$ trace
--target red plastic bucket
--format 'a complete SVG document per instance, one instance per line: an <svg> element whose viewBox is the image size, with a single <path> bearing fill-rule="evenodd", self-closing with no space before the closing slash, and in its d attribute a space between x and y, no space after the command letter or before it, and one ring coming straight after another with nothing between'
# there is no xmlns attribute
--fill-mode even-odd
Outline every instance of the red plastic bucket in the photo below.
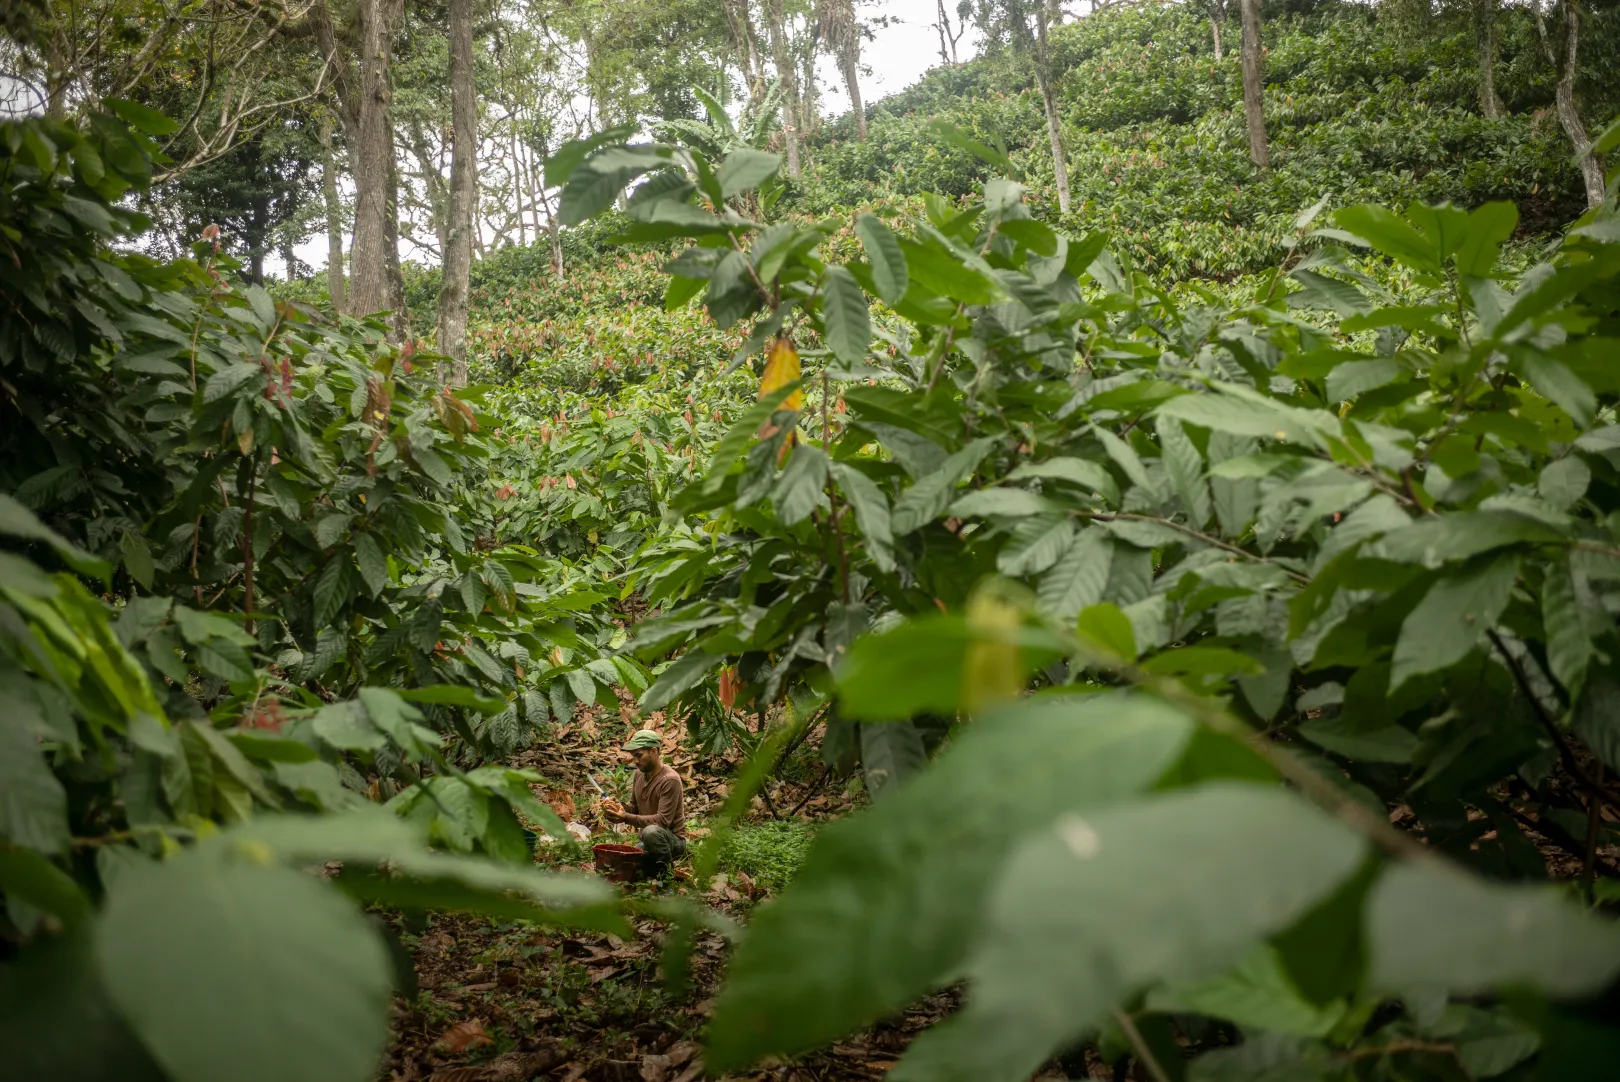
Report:
<svg viewBox="0 0 1620 1082"><path fill-rule="evenodd" d="M594 868L611 881L623 883L633 882L640 878L645 852L640 847L621 844L598 844L593 847Z"/></svg>

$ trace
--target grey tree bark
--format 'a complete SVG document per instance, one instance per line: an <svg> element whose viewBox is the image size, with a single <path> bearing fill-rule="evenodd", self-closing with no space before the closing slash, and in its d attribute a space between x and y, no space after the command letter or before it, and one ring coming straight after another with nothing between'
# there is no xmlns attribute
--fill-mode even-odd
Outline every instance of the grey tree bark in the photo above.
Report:
<svg viewBox="0 0 1620 1082"><path fill-rule="evenodd" d="M397 186L389 108L391 93L388 75L395 20L390 16L396 0L359 0L360 45L358 84L355 90L354 126L349 145L356 192L350 304L355 314L367 314L392 307L395 297L390 264L397 263L397 246L391 260L388 246L397 233L397 224L392 220Z"/></svg>
<svg viewBox="0 0 1620 1082"><path fill-rule="evenodd" d="M797 73L788 49L786 35L786 18L782 0L765 0L764 11L774 65L783 90L783 123L786 154L786 170L789 176L798 179L801 167L800 146L801 103Z"/></svg>
<svg viewBox="0 0 1620 1082"><path fill-rule="evenodd" d="M1494 84L1494 75L1497 40L1496 16L1499 0L1475 0L1474 11L1474 28L1478 61L1479 97L1481 110L1484 116L1495 119L1503 116L1505 111Z"/></svg>
<svg viewBox="0 0 1620 1082"><path fill-rule="evenodd" d="M477 101L475 92L472 33L473 0L449 0L451 112L452 116L452 160L438 317L438 343L440 352L453 359L452 384L464 387L468 379L466 335L467 329L473 230L476 222Z"/></svg>
<svg viewBox="0 0 1620 1082"><path fill-rule="evenodd" d="M1540 0L1532 0L1531 7L1545 59L1558 76L1555 91L1555 111L1561 127L1572 144L1581 173L1589 208L1603 203L1605 192L1603 163L1593 149L1593 143L1585 127L1575 100L1575 79L1578 72L1579 13L1568 0L1560 0L1564 35L1561 47L1555 48L1547 27Z"/></svg>
<svg viewBox="0 0 1620 1082"><path fill-rule="evenodd" d="M318 138L322 148L322 185L324 200L328 243L327 278L330 299L334 312L342 315L345 311L344 235L337 181L338 173L333 142L333 128L330 118L323 118L318 130Z"/></svg>
<svg viewBox="0 0 1620 1082"><path fill-rule="evenodd" d="M1212 38L1213 54L1217 61L1224 59L1224 50L1221 23L1225 16L1225 0L1211 0L1209 11Z"/></svg>
<svg viewBox="0 0 1620 1082"><path fill-rule="evenodd" d="M1268 169L1270 163L1269 148L1264 115L1263 96L1264 64L1262 46L1260 0L1240 0L1242 35L1241 49L1244 108L1251 160L1257 168Z"/></svg>
<svg viewBox="0 0 1620 1082"><path fill-rule="evenodd" d="M1037 12L1036 57L1037 80L1042 97L1053 158L1055 183L1057 190L1060 212L1066 215L1070 209L1070 191L1065 154L1062 143L1060 118L1051 77L1051 65L1047 31L1050 12L1043 4Z"/></svg>

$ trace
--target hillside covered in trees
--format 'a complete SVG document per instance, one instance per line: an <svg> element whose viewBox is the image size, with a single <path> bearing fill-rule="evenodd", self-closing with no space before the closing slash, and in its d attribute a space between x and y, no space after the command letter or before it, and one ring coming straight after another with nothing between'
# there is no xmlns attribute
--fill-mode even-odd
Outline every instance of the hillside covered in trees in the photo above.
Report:
<svg viewBox="0 0 1620 1082"><path fill-rule="evenodd" d="M1600 1082L1620 1058L1620 7L1553 2L961 3L924 27L878 2L435 0L24 0L3 9L0 198L0 1079L378 1082L957 1080ZM617 808L635 793L639 768L666 763L683 779L672 864L644 864ZM865 95L901 40L939 61L900 93Z"/></svg>

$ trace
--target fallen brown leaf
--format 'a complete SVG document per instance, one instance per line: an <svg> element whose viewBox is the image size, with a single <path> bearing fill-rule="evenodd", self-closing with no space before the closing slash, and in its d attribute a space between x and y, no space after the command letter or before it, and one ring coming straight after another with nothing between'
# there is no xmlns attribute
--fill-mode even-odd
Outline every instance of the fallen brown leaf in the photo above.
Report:
<svg viewBox="0 0 1620 1082"><path fill-rule="evenodd" d="M643 1082L666 1082L671 1065L668 1056L664 1055L649 1054L642 1057L640 1065L640 1076Z"/></svg>
<svg viewBox="0 0 1620 1082"><path fill-rule="evenodd" d="M461 1054L473 1048L492 1043L491 1039L481 1019L474 1018L457 1024L444 1031L439 1040L439 1045L452 1054Z"/></svg>
<svg viewBox="0 0 1620 1082"><path fill-rule="evenodd" d="M695 1041L683 1040L677 1042L666 1049L664 1054L669 1059L671 1068L682 1066L700 1051L700 1047Z"/></svg>
<svg viewBox="0 0 1620 1082"><path fill-rule="evenodd" d="M701 1076L704 1070L704 1063L702 1059L698 1058L671 1082L691 1082Z"/></svg>

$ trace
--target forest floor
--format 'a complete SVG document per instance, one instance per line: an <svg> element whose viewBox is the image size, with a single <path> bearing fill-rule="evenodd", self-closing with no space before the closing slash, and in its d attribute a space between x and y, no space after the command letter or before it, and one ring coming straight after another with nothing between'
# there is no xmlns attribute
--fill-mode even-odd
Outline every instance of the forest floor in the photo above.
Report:
<svg viewBox="0 0 1620 1082"><path fill-rule="evenodd" d="M729 945L718 932L699 932L685 989L670 988L660 965L665 924L636 918L634 938L452 914L412 918L383 914L411 961L414 976L396 997L392 1015L393 1041L380 1077L391 1082L692 1082L704 1073L699 1037L711 1011ZM684 730L655 716L642 722L593 709L558 727L542 745L514 757L511 765L533 769L547 780L534 791L568 822L584 822L597 832L592 841L631 842L591 816L596 796L587 774L621 799L627 792L631 767L619 747L633 729L649 724L666 732L666 760L682 774L687 821L704 823L720 812L743 754L736 749L713 757L690 749ZM691 854L680 863L680 877L634 886L639 896L689 896L738 921L791 878L818 822L844 814L864 798L838 783L824 789L816 747L806 746L784 766L769 787L770 806L759 796L719 862L721 870L701 893L690 878ZM817 1055L734 1077L762 1082L825 1082L882 1078L914 1035L955 1009L955 994L945 992ZM541 844L536 859L547 866L590 869L589 846ZM693 851L709 832L701 825L689 833Z"/></svg>
<svg viewBox="0 0 1620 1082"><path fill-rule="evenodd" d="M415 917L382 912L400 947L401 988L392 1010L393 1040L379 1077L383 1082L694 1082L704 1075L700 1038L714 1004L729 945L718 931L698 932L684 988L672 988L660 965L666 924L636 917L632 938L448 913ZM691 877L691 854L680 863L678 877L627 887L642 898L691 897L738 923L793 877L819 823L845 814L865 801L857 783L827 782L817 747L807 744L784 762L722 851L718 873L702 891ZM639 721L628 707L618 716L593 708L554 730L547 740L510 761L546 778L534 791L566 821L587 823L594 841L634 842L594 816L594 779L620 800L627 797L631 766L619 747L634 729L647 725L666 733L666 759L683 775L687 823L707 824L719 815L745 753L735 747L713 756L692 747L683 728L657 716ZM916 1035L957 1009L957 993L947 990L815 1055L729 1077L740 1082L837 1082L882 1079ZM1524 859L1543 861L1553 880L1572 880L1582 875L1582 823L1519 821ZM1089 1045L1081 1063L1039 1077L1137 1078L1134 1061L1106 1066ZM540 845L535 859L548 867L592 869L588 844ZM1391 810L1392 823L1434 843L1405 805ZM1599 845L1595 857L1610 873L1620 869L1620 844ZM711 832L701 824L688 832L693 851Z"/></svg>

